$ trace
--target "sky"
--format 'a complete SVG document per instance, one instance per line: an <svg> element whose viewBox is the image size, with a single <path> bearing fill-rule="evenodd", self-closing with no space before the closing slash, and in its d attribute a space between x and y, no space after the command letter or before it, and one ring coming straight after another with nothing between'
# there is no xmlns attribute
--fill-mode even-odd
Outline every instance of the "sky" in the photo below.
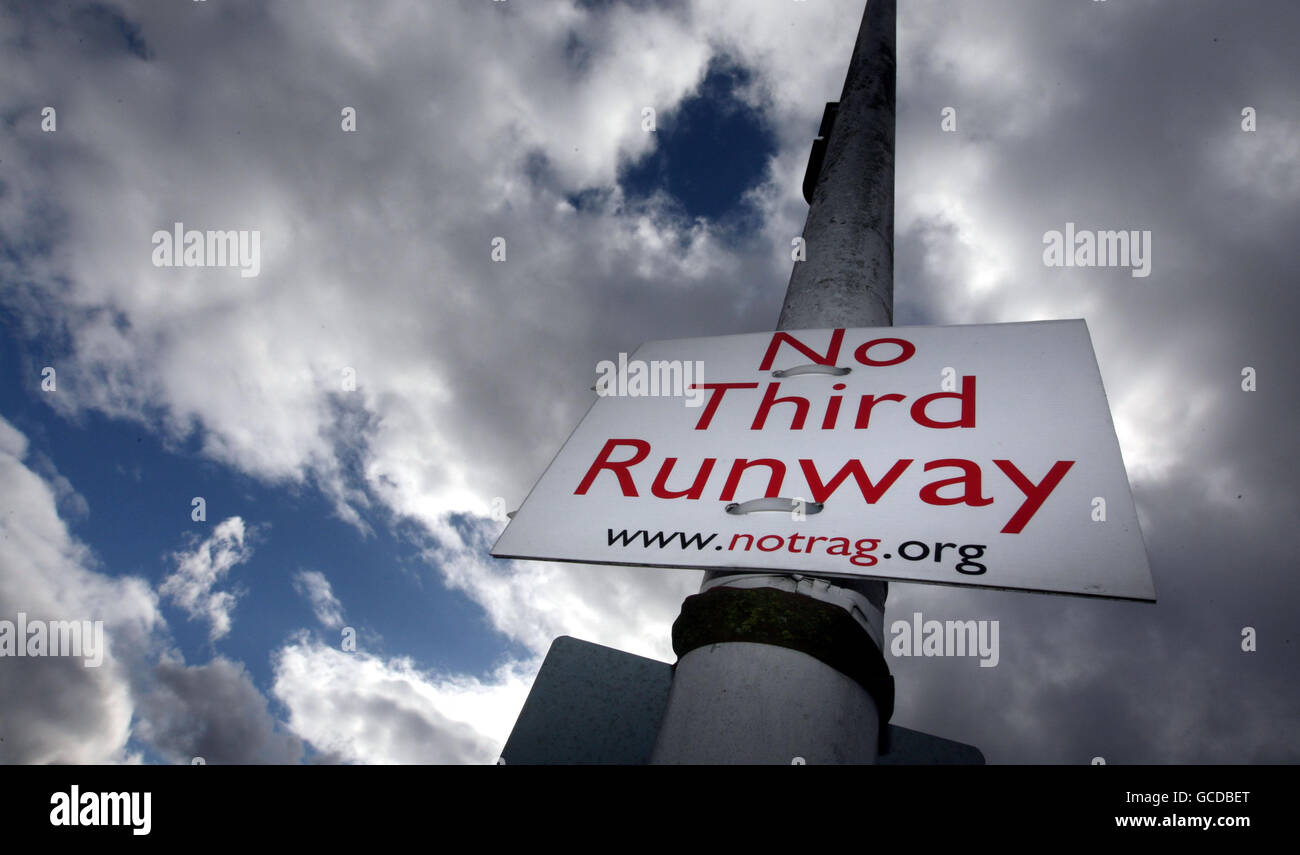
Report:
<svg viewBox="0 0 1300 855"><path fill-rule="evenodd" d="M648 341L772 330L790 273L790 244L808 213L799 185L825 102L838 99L863 0L336 2L13 2L0 9L0 619L102 620L107 647L97 668L72 657L0 657L0 763L494 763L552 639L563 634L672 662L669 628L699 571L495 560L487 550L503 526L491 509L517 506L591 403L596 364ZM999 620L1001 659L890 657L898 692L894 723L979 746L990 763L1300 763L1300 667L1295 645L1300 468L1295 451L1294 236L1300 233L1300 7L1291 2L907 0L898 16L895 325L943 325L1085 318L1091 333L1147 545L1157 604L893 583L886 617ZM1066 227L1150 230L1151 272L1044 265L1043 235ZM175 225L256 233L257 263L167 267L159 248Z"/></svg>

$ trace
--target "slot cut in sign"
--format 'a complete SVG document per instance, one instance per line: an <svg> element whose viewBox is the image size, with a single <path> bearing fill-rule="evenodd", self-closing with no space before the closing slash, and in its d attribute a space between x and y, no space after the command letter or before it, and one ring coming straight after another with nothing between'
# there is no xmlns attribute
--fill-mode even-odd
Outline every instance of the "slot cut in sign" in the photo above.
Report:
<svg viewBox="0 0 1300 855"><path fill-rule="evenodd" d="M840 577L857 577L1154 601L1154 588L1128 482L1087 328L1082 319L994 325L788 331L647 343L597 380L597 399L491 549L496 557L705 569L736 569ZM670 383L672 372L684 366L688 383Z"/></svg>

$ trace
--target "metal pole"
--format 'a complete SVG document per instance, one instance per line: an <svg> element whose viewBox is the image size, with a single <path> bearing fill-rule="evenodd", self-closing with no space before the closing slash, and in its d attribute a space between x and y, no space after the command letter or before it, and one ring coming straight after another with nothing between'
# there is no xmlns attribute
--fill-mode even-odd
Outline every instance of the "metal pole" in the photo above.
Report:
<svg viewBox="0 0 1300 855"><path fill-rule="evenodd" d="M687 598L673 627L674 648L678 656L669 700L651 763L874 763L893 704L893 684L884 655L883 626L887 583L751 573L708 572L698 594ZM839 105L829 134L804 231L807 259L794 265L777 330L892 326L896 0L868 0Z"/></svg>

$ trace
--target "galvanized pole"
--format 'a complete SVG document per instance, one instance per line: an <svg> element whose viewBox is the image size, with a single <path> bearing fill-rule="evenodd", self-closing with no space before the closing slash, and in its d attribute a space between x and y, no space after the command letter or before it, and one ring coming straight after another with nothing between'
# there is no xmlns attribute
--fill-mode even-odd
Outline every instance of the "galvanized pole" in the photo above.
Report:
<svg viewBox="0 0 1300 855"><path fill-rule="evenodd" d="M687 598L673 627L674 649L678 656L669 700L651 763L874 763L893 705L893 684L884 655L883 624L887 584L752 573L709 572L697 595ZM821 159L804 232L807 260L795 262L777 330L888 326L892 324L896 0L868 0L839 105L823 119L824 153L814 149L813 169Z"/></svg>

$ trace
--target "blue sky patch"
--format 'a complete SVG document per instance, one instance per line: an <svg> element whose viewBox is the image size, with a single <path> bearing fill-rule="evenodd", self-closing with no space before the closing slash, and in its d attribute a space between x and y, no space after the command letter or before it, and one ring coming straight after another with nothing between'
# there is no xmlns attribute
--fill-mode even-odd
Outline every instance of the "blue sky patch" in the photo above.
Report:
<svg viewBox="0 0 1300 855"><path fill-rule="evenodd" d="M639 161L627 165L620 171L619 182L629 199L646 198L659 189L672 196L687 217L720 220L741 211L743 194L763 181L769 158L776 153L776 138L762 113L741 100L736 92L750 82L752 73L724 58L714 58L696 93L684 99L676 110L660 112L656 118L657 147Z"/></svg>

